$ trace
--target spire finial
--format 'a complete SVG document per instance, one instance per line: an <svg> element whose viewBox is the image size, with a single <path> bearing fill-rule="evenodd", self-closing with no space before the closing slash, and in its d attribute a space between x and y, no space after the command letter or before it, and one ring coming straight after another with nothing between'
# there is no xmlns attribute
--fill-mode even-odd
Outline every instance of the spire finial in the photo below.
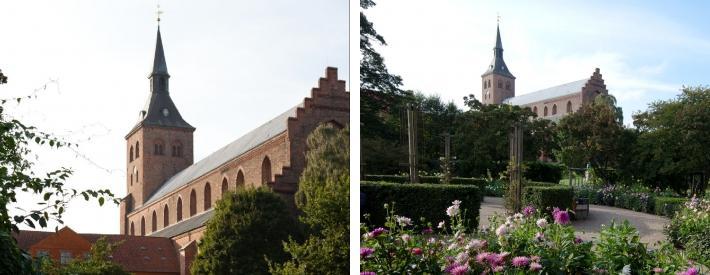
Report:
<svg viewBox="0 0 710 275"><path fill-rule="evenodd" d="M157 4L156 15L157 21L159 26L161 19L160 17L163 12L160 8L160 4Z"/></svg>
<svg viewBox="0 0 710 275"><path fill-rule="evenodd" d="M497 11L497 24L501 23L500 22L501 17L499 13Z"/></svg>

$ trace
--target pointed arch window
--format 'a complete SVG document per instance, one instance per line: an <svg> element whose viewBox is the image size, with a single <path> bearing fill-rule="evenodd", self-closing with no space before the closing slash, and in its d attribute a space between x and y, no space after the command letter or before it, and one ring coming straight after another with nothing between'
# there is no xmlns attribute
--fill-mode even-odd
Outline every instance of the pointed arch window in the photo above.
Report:
<svg viewBox="0 0 710 275"><path fill-rule="evenodd" d="M226 177L224 177L222 182L221 191L222 197L223 197L225 192L227 192L228 188L228 181Z"/></svg>
<svg viewBox="0 0 710 275"><path fill-rule="evenodd" d="M182 146L181 142L177 141L175 141L172 146L172 151L171 155L174 157L182 157Z"/></svg>
<svg viewBox="0 0 710 275"><path fill-rule="evenodd" d="M135 147L136 147L135 152L135 157L137 160L140 156L140 145L139 141L137 141Z"/></svg>
<svg viewBox="0 0 710 275"><path fill-rule="evenodd" d="M544 108L544 112L543 110L544 114L544 116L547 116L548 114L548 109L546 105Z"/></svg>
<svg viewBox="0 0 710 275"><path fill-rule="evenodd" d="M538 114L538 110L536 106L533 107L533 111L537 116Z"/></svg>
<svg viewBox="0 0 710 275"><path fill-rule="evenodd" d="M197 202L196 193L194 189L193 189L190 194L189 209L190 218L196 214L196 206Z"/></svg>
<svg viewBox="0 0 710 275"><path fill-rule="evenodd" d="M208 181L205 185L204 190L204 200L203 211L205 211L211 208L211 187L209 182Z"/></svg>
<svg viewBox="0 0 710 275"><path fill-rule="evenodd" d="M157 231L157 215L155 209L152 214L151 227L151 232L153 232Z"/></svg>
<svg viewBox="0 0 710 275"><path fill-rule="evenodd" d="M169 224L169 209L167 203L164 207L163 216L163 228L167 227Z"/></svg>
<svg viewBox="0 0 710 275"><path fill-rule="evenodd" d="M509 90L511 89L511 86L510 81L506 81L506 88L504 89Z"/></svg>
<svg viewBox="0 0 710 275"><path fill-rule="evenodd" d="M130 224L130 235L135 235L134 223L132 221Z"/></svg>
<svg viewBox="0 0 710 275"><path fill-rule="evenodd" d="M236 185L237 187L244 186L245 182L245 177L243 171L240 169L237 174L236 179Z"/></svg>
<svg viewBox="0 0 710 275"><path fill-rule="evenodd" d="M154 155L164 155L164 142L161 140L156 140L154 146Z"/></svg>
<svg viewBox="0 0 710 275"><path fill-rule="evenodd" d="M262 164L262 170L261 168L262 175L262 179L261 184L266 184L270 182L271 180L271 164L270 160L268 156L265 156L263 161Z"/></svg>
<svg viewBox="0 0 710 275"><path fill-rule="evenodd" d="M176 222L178 222L182 221L182 201L180 197L178 197L176 208Z"/></svg>
<svg viewBox="0 0 710 275"><path fill-rule="evenodd" d="M567 113L571 113L572 111L572 105L571 101L568 101L567 104L566 111Z"/></svg>
<svg viewBox="0 0 710 275"><path fill-rule="evenodd" d="M503 88L503 83L500 79L498 82L498 88Z"/></svg>
<svg viewBox="0 0 710 275"><path fill-rule="evenodd" d="M141 217L140 230L140 234L141 236L145 236L145 218L143 217Z"/></svg>
<svg viewBox="0 0 710 275"><path fill-rule="evenodd" d="M552 115L556 115L557 113L557 109L556 104L553 104L552 109Z"/></svg>
<svg viewBox="0 0 710 275"><path fill-rule="evenodd" d="M131 146L129 152L129 162L132 162L134 159L134 150L133 146Z"/></svg>

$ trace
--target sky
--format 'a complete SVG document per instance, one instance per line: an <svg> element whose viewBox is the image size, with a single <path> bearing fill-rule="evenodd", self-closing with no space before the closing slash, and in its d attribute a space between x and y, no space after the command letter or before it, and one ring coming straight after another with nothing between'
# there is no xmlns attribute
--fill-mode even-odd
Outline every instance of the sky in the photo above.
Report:
<svg viewBox="0 0 710 275"><path fill-rule="evenodd" d="M138 115L149 96L149 81L156 41L156 1L137 0L121 1L12 1L0 0L0 69L8 78L8 83L0 87L0 98L35 95L34 99L7 104L5 114L80 146L74 150L49 150L37 148L33 157L36 174L66 166L74 169L74 175L68 179L68 187L80 189L109 189L119 198L126 196L126 153L125 136L138 121ZM170 79L170 93L183 118L197 129L194 134L195 162L302 101L325 73L327 65L339 68L339 78L345 80L350 88L348 53L348 2L328 0L214 1L186 1L160 1L162 13L160 26ZM78 199L69 204L64 217L65 224L80 233L119 233L119 209L110 203L99 208L97 201L88 202ZM40 197L23 194L12 207L11 214L23 209L34 209ZM50 223L48 230L53 230L56 223Z"/></svg>
<svg viewBox="0 0 710 275"><path fill-rule="evenodd" d="M474 1L459 0L439 1L404 0L379 0L376 6L365 11L378 33L384 37L388 45L376 48L383 56L390 72L403 77L403 88L441 97L446 102L452 101L463 109L463 96L472 94L481 99L481 75L492 60L495 43L497 16L500 15L500 28L506 64L516 79L516 94L519 95L570 82L591 77L595 68L599 68L610 93L615 96L624 113L624 124L631 126L633 112L645 110L650 102L675 98L683 86L708 85L710 66L710 18L706 16L710 3L703 1L693 1L692 5L675 1Z"/></svg>

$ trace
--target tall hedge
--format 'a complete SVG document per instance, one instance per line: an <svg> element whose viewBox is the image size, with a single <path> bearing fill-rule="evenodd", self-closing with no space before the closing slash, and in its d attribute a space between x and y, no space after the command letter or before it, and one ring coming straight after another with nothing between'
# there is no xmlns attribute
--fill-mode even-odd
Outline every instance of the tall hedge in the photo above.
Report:
<svg viewBox="0 0 710 275"><path fill-rule="evenodd" d="M562 165L554 163L537 161L532 161L530 162L526 162L524 163L527 168L524 172L523 177L529 180L534 181L546 182L557 183L562 179L562 175L566 168Z"/></svg>
<svg viewBox="0 0 710 275"><path fill-rule="evenodd" d="M557 207L561 209L572 209L573 207L574 194L573 189L569 186L543 182L525 182L522 191L522 206L533 205L538 209L547 213L549 213L552 208ZM505 205L508 210L512 209L513 203L512 196L509 191L505 198Z"/></svg>
<svg viewBox="0 0 710 275"><path fill-rule="evenodd" d="M446 208L450 206L454 200L462 201L461 207L465 213L469 228L477 228L482 191L477 186L473 185L429 184L405 184L362 181L359 189L364 197L361 214L369 214L369 220L362 221L374 226L383 225L387 216L384 207L386 203L394 207L396 215L405 216L417 221L422 217L428 222L435 224L443 220L449 220L445 212Z"/></svg>

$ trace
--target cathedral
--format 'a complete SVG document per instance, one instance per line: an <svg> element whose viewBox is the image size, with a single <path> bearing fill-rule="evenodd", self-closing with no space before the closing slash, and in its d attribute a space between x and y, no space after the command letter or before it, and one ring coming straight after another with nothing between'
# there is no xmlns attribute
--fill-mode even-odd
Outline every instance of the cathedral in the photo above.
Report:
<svg viewBox="0 0 710 275"><path fill-rule="evenodd" d="M213 206L226 191L242 186L251 187L268 186L293 206L293 196L298 188L298 180L305 166L306 138L318 126L325 123L344 128L349 122L349 93L345 88L346 82L338 79L336 68L326 67L324 78L319 78L318 87L312 89L310 95L257 128L247 133L201 160L194 162L193 149L193 133L196 128L182 117L175 103L170 96L169 74L160 31L158 27L153 67L149 77L150 91L145 107L139 113L139 119L125 137L126 143L126 182L127 194L120 203L120 234L130 236L147 236L171 239L177 251L181 273L186 273L193 258L197 252L196 243L201 237L208 221L213 215ZM243 117L247 114L233 114Z"/></svg>
<svg viewBox="0 0 710 275"><path fill-rule="evenodd" d="M516 96L515 91L515 77L510 71L503 59L503 50L499 26L497 29L496 43L493 50L494 54L493 60L485 72L481 75L482 81L482 95L481 100L483 104L509 104L528 107L539 117L556 121L580 108L582 105L591 103L597 95L609 94L599 69L597 67L590 77L548 88Z"/></svg>

